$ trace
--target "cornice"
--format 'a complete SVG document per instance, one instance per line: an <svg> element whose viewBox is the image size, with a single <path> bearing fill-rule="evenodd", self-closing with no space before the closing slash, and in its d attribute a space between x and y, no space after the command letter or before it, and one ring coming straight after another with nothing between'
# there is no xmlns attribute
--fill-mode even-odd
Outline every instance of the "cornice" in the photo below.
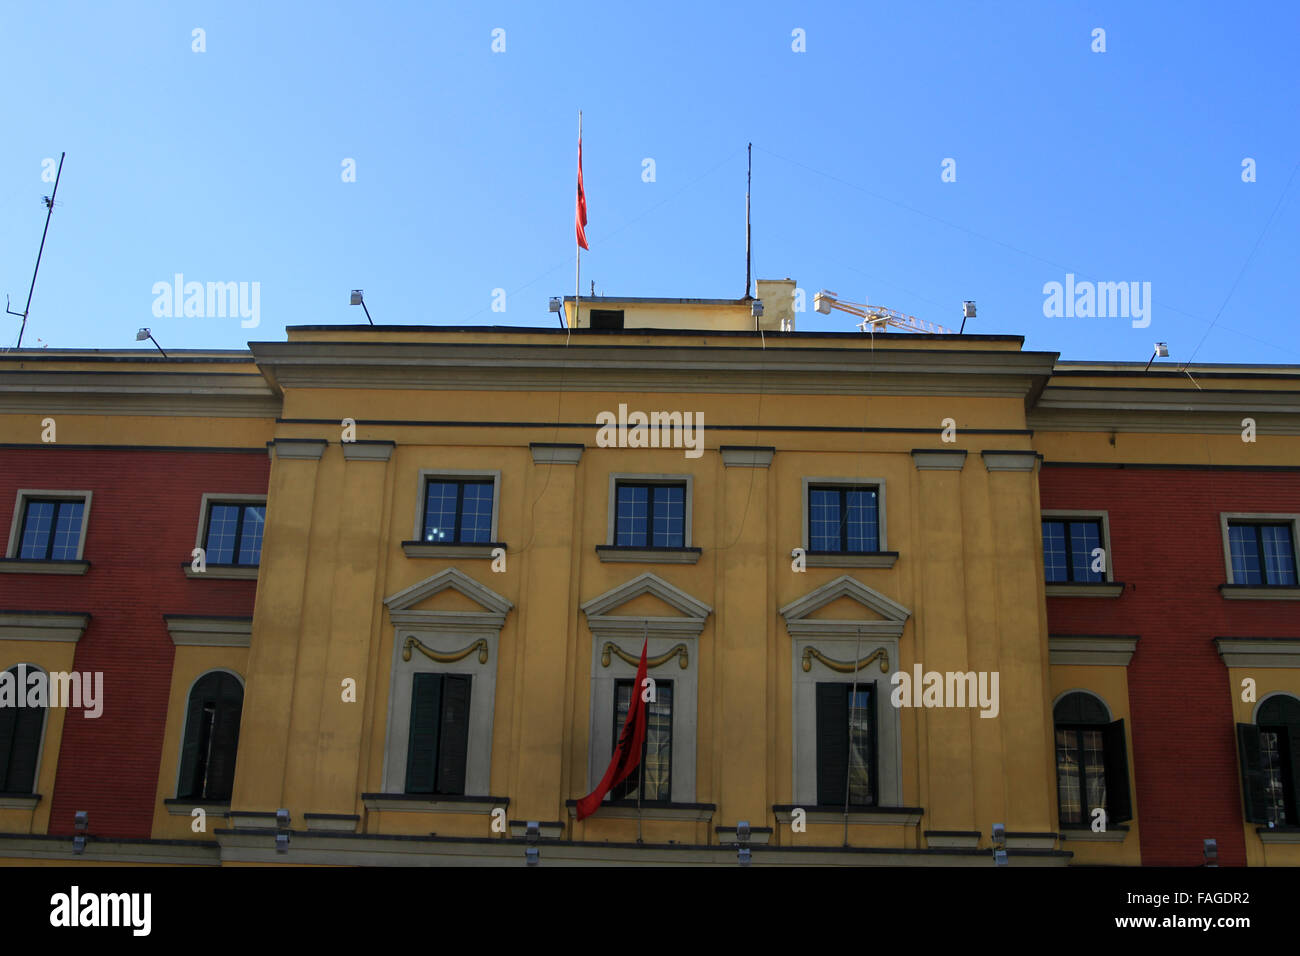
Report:
<svg viewBox="0 0 1300 956"><path fill-rule="evenodd" d="M262 375L245 373L145 371L51 371L36 369L0 370L0 413L91 414L274 418L281 411L281 399Z"/></svg>
<svg viewBox="0 0 1300 956"><path fill-rule="evenodd" d="M698 391L705 382L709 391L832 394L939 394L1025 397L1037 393L1051 374L1055 353L990 350L791 348L555 344L316 342L250 343L263 374L277 387L531 390L558 386L577 391L633 390Z"/></svg>

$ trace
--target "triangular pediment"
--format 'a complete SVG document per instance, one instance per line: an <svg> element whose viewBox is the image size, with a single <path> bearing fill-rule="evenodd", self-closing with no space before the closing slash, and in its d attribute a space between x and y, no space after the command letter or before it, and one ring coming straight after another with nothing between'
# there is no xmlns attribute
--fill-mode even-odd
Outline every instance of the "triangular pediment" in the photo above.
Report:
<svg viewBox="0 0 1300 956"><path fill-rule="evenodd" d="M455 568L448 568L386 598L384 603L393 622L410 625L445 626L456 624L500 627L513 605L509 600ZM435 602L437 596L448 590L456 591L456 599L444 602Z"/></svg>
<svg viewBox="0 0 1300 956"><path fill-rule="evenodd" d="M634 635L644 633L649 636L698 636L712 608L651 572L647 572L588 601L581 606L592 632L599 635Z"/></svg>
<svg viewBox="0 0 1300 956"><path fill-rule="evenodd" d="M859 630L864 634L899 636L911 612L905 607L849 575L843 575L779 609L792 636L839 633Z"/></svg>

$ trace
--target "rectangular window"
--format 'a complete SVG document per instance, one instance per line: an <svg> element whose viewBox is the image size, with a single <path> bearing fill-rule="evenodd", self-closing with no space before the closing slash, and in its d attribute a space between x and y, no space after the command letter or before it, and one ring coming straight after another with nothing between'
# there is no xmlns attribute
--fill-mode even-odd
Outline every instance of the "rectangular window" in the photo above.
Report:
<svg viewBox="0 0 1300 956"><path fill-rule="evenodd" d="M874 552L879 550L878 517L878 490L872 487L836 486L810 486L808 507L809 529L809 550L813 552L842 552L849 553Z"/></svg>
<svg viewBox="0 0 1300 956"><path fill-rule="evenodd" d="M1105 559L1104 555L1093 556L1096 549L1105 549L1101 519L1043 519L1042 527L1045 579L1047 583L1097 583L1106 582L1105 570L1092 570L1097 558ZM1107 567L1103 560L1101 568Z"/></svg>
<svg viewBox="0 0 1300 956"><path fill-rule="evenodd" d="M465 791L470 705L471 675L421 673L413 675L413 685L405 792L412 794L464 795Z"/></svg>
<svg viewBox="0 0 1300 956"><path fill-rule="evenodd" d="M1058 793L1061 825L1083 826L1091 823L1093 809L1100 808L1109 812L1107 801L1103 727L1058 727L1056 731Z"/></svg>
<svg viewBox="0 0 1300 956"><path fill-rule="evenodd" d="M669 801L671 797L672 720L673 698L673 681L655 681L655 700L647 703L647 731L642 765L611 791L611 799L636 799L639 779L644 781L643 800ZM633 690L633 679L619 679L615 683L613 740L616 746L626 720Z"/></svg>
<svg viewBox="0 0 1300 956"><path fill-rule="evenodd" d="M619 547L648 547L685 548L686 483L663 484L619 482L616 487L615 545Z"/></svg>
<svg viewBox="0 0 1300 956"><path fill-rule="evenodd" d="M203 546L208 564L234 566L256 566L260 564L260 556L265 520L265 504L255 504L212 501L209 506Z"/></svg>
<svg viewBox="0 0 1300 956"><path fill-rule="evenodd" d="M16 557L26 560L78 560L81 542L84 505L84 500L26 498Z"/></svg>
<svg viewBox="0 0 1300 956"><path fill-rule="evenodd" d="M425 543L491 543L492 534L494 480L469 480L433 477L426 482L424 516L421 540Z"/></svg>
<svg viewBox="0 0 1300 956"><path fill-rule="evenodd" d="M1295 552L1290 523L1245 523L1229 522L1228 534L1233 583L1239 585L1272 586L1295 586L1297 581Z"/></svg>
<svg viewBox="0 0 1300 956"><path fill-rule="evenodd" d="M846 786L849 807L875 806L877 801L875 682L858 683L855 693L852 685L841 681L816 684L817 756L817 801L819 805L841 806L845 804Z"/></svg>

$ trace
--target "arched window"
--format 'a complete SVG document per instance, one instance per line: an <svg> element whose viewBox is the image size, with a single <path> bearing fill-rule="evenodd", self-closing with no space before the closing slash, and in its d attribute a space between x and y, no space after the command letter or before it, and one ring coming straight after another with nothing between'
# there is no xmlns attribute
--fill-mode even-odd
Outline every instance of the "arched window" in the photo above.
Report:
<svg viewBox="0 0 1300 956"><path fill-rule="evenodd" d="M177 797L211 801L228 801L231 797L243 699L243 685L237 677L227 671L212 671L199 678L192 687L189 697L181 758Z"/></svg>
<svg viewBox="0 0 1300 956"><path fill-rule="evenodd" d="M1101 821L1106 829L1131 819L1131 806L1124 725L1122 720L1112 722L1104 704L1092 694L1073 691L1059 699L1054 709L1057 767L1059 817L1062 828L1093 829L1095 821Z"/></svg>
<svg viewBox="0 0 1300 956"><path fill-rule="evenodd" d="M1297 799L1300 794L1300 700L1288 694L1274 694L1260 703L1257 709L1255 724L1237 724L1244 801L1247 821L1265 824L1271 828L1300 826L1300 814Z"/></svg>
<svg viewBox="0 0 1300 956"><path fill-rule="evenodd" d="M35 690L35 678L47 680L45 674L35 666L19 664L0 675L0 793L15 794L32 794L34 790L41 743L47 710L46 706L29 706L30 692ZM49 685L39 699L46 702Z"/></svg>

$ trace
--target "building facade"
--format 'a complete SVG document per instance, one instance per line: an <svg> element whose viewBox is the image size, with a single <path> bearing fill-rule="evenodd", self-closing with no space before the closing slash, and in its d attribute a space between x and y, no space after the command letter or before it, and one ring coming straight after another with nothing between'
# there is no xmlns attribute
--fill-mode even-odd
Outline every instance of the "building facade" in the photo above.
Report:
<svg viewBox="0 0 1300 956"><path fill-rule="evenodd" d="M566 304L565 329L293 326L283 342L251 342L248 353L13 352L0 357L0 510L12 533L0 573L0 668L103 676L102 714L73 706L0 707L0 857L7 861L389 864L518 864L737 863L744 845L755 863L992 865L998 858L1015 865L1300 863L1300 585L1300 368L1198 365L1193 374L1126 363L1065 363L1010 336L794 332L789 281L758 284L765 316L744 300L600 299ZM582 822L574 806L601 779L634 692L652 696L643 768ZM654 687L632 687L643 643Z"/></svg>

